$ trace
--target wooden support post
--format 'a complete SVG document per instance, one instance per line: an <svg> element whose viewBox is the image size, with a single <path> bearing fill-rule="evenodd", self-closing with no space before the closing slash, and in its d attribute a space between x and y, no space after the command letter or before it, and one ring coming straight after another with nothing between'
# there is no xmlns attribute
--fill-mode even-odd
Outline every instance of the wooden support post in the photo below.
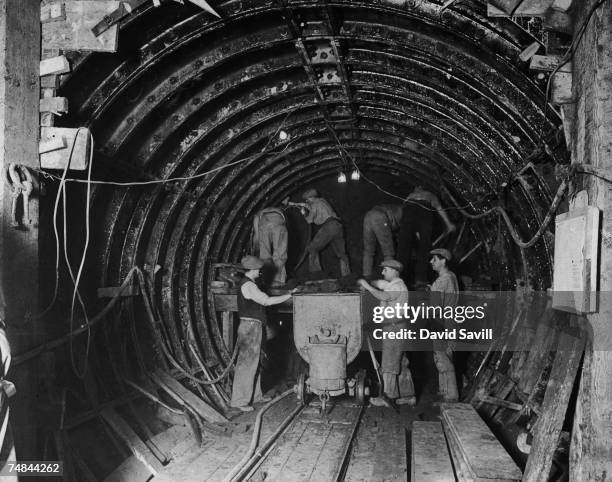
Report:
<svg viewBox="0 0 612 482"><path fill-rule="evenodd" d="M40 0L0 0L0 141L0 167L2 176L10 163L15 162L30 168L38 168L39 108L40 25ZM38 313L39 281L38 221L39 217L38 193L34 193L29 202L29 217L32 221L20 229L11 228L12 191L5 182L0 182L0 195L2 202L2 225L0 229L0 262L6 306L0 308L8 326L7 331L13 354L26 351L41 342L41 322L32 319L31 315ZM26 364L11 369L7 377L20 389L11 402L12 425L20 428L14 431L18 460L41 460L36 451L37 445L38 417L36 407L36 392L39 384L36 365ZM35 179L35 173L30 171Z"/></svg>
<svg viewBox="0 0 612 482"><path fill-rule="evenodd" d="M601 481L609 479L612 473L612 445L609 440L612 429L612 326L612 240L612 190L608 181L591 176L583 176L583 182L589 193L589 204L596 206L602 211L600 231L601 235L598 289L601 293L597 313L586 315L593 335L585 351L570 450L570 480ZM585 29L583 39L577 47L574 57L574 88L577 100L575 120L573 124L572 162L591 164L602 170L612 169L612 61L612 2L604 2L597 8ZM594 0L574 2L575 25L583 25L595 4Z"/></svg>
<svg viewBox="0 0 612 482"><path fill-rule="evenodd" d="M562 334L560 338L542 406L542 416L538 419L537 428L531 447L530 454L523 478L524 482L536 482L548 479L552 465L553 455L557 448L574 383L584 348L584 339Z"/></svg>

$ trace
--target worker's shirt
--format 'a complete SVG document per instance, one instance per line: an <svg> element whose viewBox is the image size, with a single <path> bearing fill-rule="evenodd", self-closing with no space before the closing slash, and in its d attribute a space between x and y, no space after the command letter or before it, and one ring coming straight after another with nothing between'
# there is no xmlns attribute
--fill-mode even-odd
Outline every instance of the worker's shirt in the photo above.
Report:
<svg viewBox="0 0 612 482"><path fill-rule="evenodd" d="M458 299L458 293L459 291L457 278L453 272L448 271L437 278L431 286L431 292L435 293L433 299L435 302L441 304L441 306L456 306Z"/></svg>
<svg viewBox="0 0 612 482"><path fill-rule="evenodd" d="M325 199L321 198L313 198L307 201L308 207L308 214L305 219L308 223L312 223L316 225L320 225L327 221L328 219L333 218L338 219L338 217L334 210L331 206Z"/></svg>
<svg viewBox="0 0 612 482"><path fill-rule="evenodd" d="M271 297L269 296L258 287L254 281L247 277L249 279L243 283L240 289L243 297L248 300L251 300L260 305L265 306L269 306L271 303Z"/></svg>
<svg viewBox="0 0 612 482"><path fill-rule="evenodd" d="M376 288L384 291L384 299L380 299L380 306L386 307L389 306L394 307L398 304L401 305L408 304L409 298L409 292L407 286L401 278L390 281L382 280L378 280L373 283ZM400 320L394 319L388 319L389 322L395 322Z"/></svg>

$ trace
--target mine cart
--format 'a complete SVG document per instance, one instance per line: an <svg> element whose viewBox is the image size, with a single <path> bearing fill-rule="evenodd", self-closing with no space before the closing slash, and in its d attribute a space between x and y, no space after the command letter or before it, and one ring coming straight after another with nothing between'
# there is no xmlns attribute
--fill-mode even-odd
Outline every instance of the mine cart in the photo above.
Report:
<svg viewBox="0 0 612 482"><path fill-rule="evenodd" d="M362 345L362 301L360 293L302 293L295 295L293 301L294 341L299 354L309 365L309 375L301 374L296 387L298 398L303 402L307 393L317 394L321 401L321 409L324 413L330 397L347 393L355 397L358 403L363 404L368 393L365 382L365 371L360 371L355 378L347 379L347 365L357 357Z"/></svg>

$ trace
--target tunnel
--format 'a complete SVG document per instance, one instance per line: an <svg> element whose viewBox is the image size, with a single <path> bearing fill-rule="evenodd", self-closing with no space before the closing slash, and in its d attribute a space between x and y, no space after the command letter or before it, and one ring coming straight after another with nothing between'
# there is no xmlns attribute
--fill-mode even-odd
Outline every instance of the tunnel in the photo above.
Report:
<svg viewBox="0 0 612 482"><path fill-rule="evenodd" d="M45 193L40 202L42 297L52 317L66 319L80 331L61 350L39 356L48 364L47 391L53 395L52 380L62 380L64 409L71 413L71 446L94 444L101 449L84 451L89 470L76 463L76 474L96 472L94 480L148 480L139 464L127 465L115 438L95 418L90 406L117 407L115 400L129 400L130 408L123 412L144 439L167 427L155 417L156 397L172 406L172 399L142 393L135 382L164 369L214 408L227 403L227 383L221 389L200 380L225 376L233 362L234 329L227 335L228 314L218 306L219 271L238 264L251 250L253 217L264 208L279 205L288 198L297 203L306 189L315 189L332 205L342 221L352 275L349 284L360 277L363 251L362 230L364 214L376 203L403 203L416 186L434 194L457 229L447 236L434 208L407 203L410 222L428 225L427 241L452 250L459 283L476 290L546 293L553 281L554 231L550 210L566 206L563 175L570 161L560 110L551 106L549 73L533 72L523 54L530 45L557 55L570 45L572 36L544 30L542 19L487 15L490 2L479 0L303 0L224 0L205 3L170 1L136 2L119 20L117 52L63 51L72 71L61 76L57 94L67 98L71 111L55 120L58 127L89 129L92 138L89 171L40 171ZM305 249L312 232L296 212L290 219L289 277L299 284L308 278ZM407 268L406 280L410 291L436 279L429 266L429 246L420 246L418 241L397 246ZM491 422L502 418L503 408L484 417L499 440L512 443L511 456L523 470L528 457L513 444L520 429ZM293 342L290 331L278 327L291 321L287 312L270 316L280 331L275 342L284 353ZM482 361L485 353L466 354L465 391ZM343 278L329 248L322 256L326 280ZM224 437L205 423L192 431L204 438ZM540 362L537 380L544 388L552 359ZM167 480L196 480L197 473L179 472ZM560 474L565 472L568 461L557 453L555 465ZM51 323L47 329L55 338L65 332ZM363 352L358 359L363 367L370 366L369 354ZM266 378L267 389L284 380ZM222 480L220 471L203 480ZM422 366L436 375L431 360ZM129 280L134 283L129 294L123 289ZM577 403L574 389L569 406ZM72 272L63 263L64 251Z"/></svg>

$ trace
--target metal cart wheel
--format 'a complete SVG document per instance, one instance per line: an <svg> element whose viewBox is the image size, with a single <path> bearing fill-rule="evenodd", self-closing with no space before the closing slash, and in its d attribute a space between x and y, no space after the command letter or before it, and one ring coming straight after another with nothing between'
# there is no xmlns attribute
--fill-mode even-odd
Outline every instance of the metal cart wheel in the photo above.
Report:
<svg viewBox="0 0 612 482"><path fill-rule="evenodd" d="M302 405L305 405L306 403L306 375L303 371L298 376L296 387L297 398Z"/></svg>

